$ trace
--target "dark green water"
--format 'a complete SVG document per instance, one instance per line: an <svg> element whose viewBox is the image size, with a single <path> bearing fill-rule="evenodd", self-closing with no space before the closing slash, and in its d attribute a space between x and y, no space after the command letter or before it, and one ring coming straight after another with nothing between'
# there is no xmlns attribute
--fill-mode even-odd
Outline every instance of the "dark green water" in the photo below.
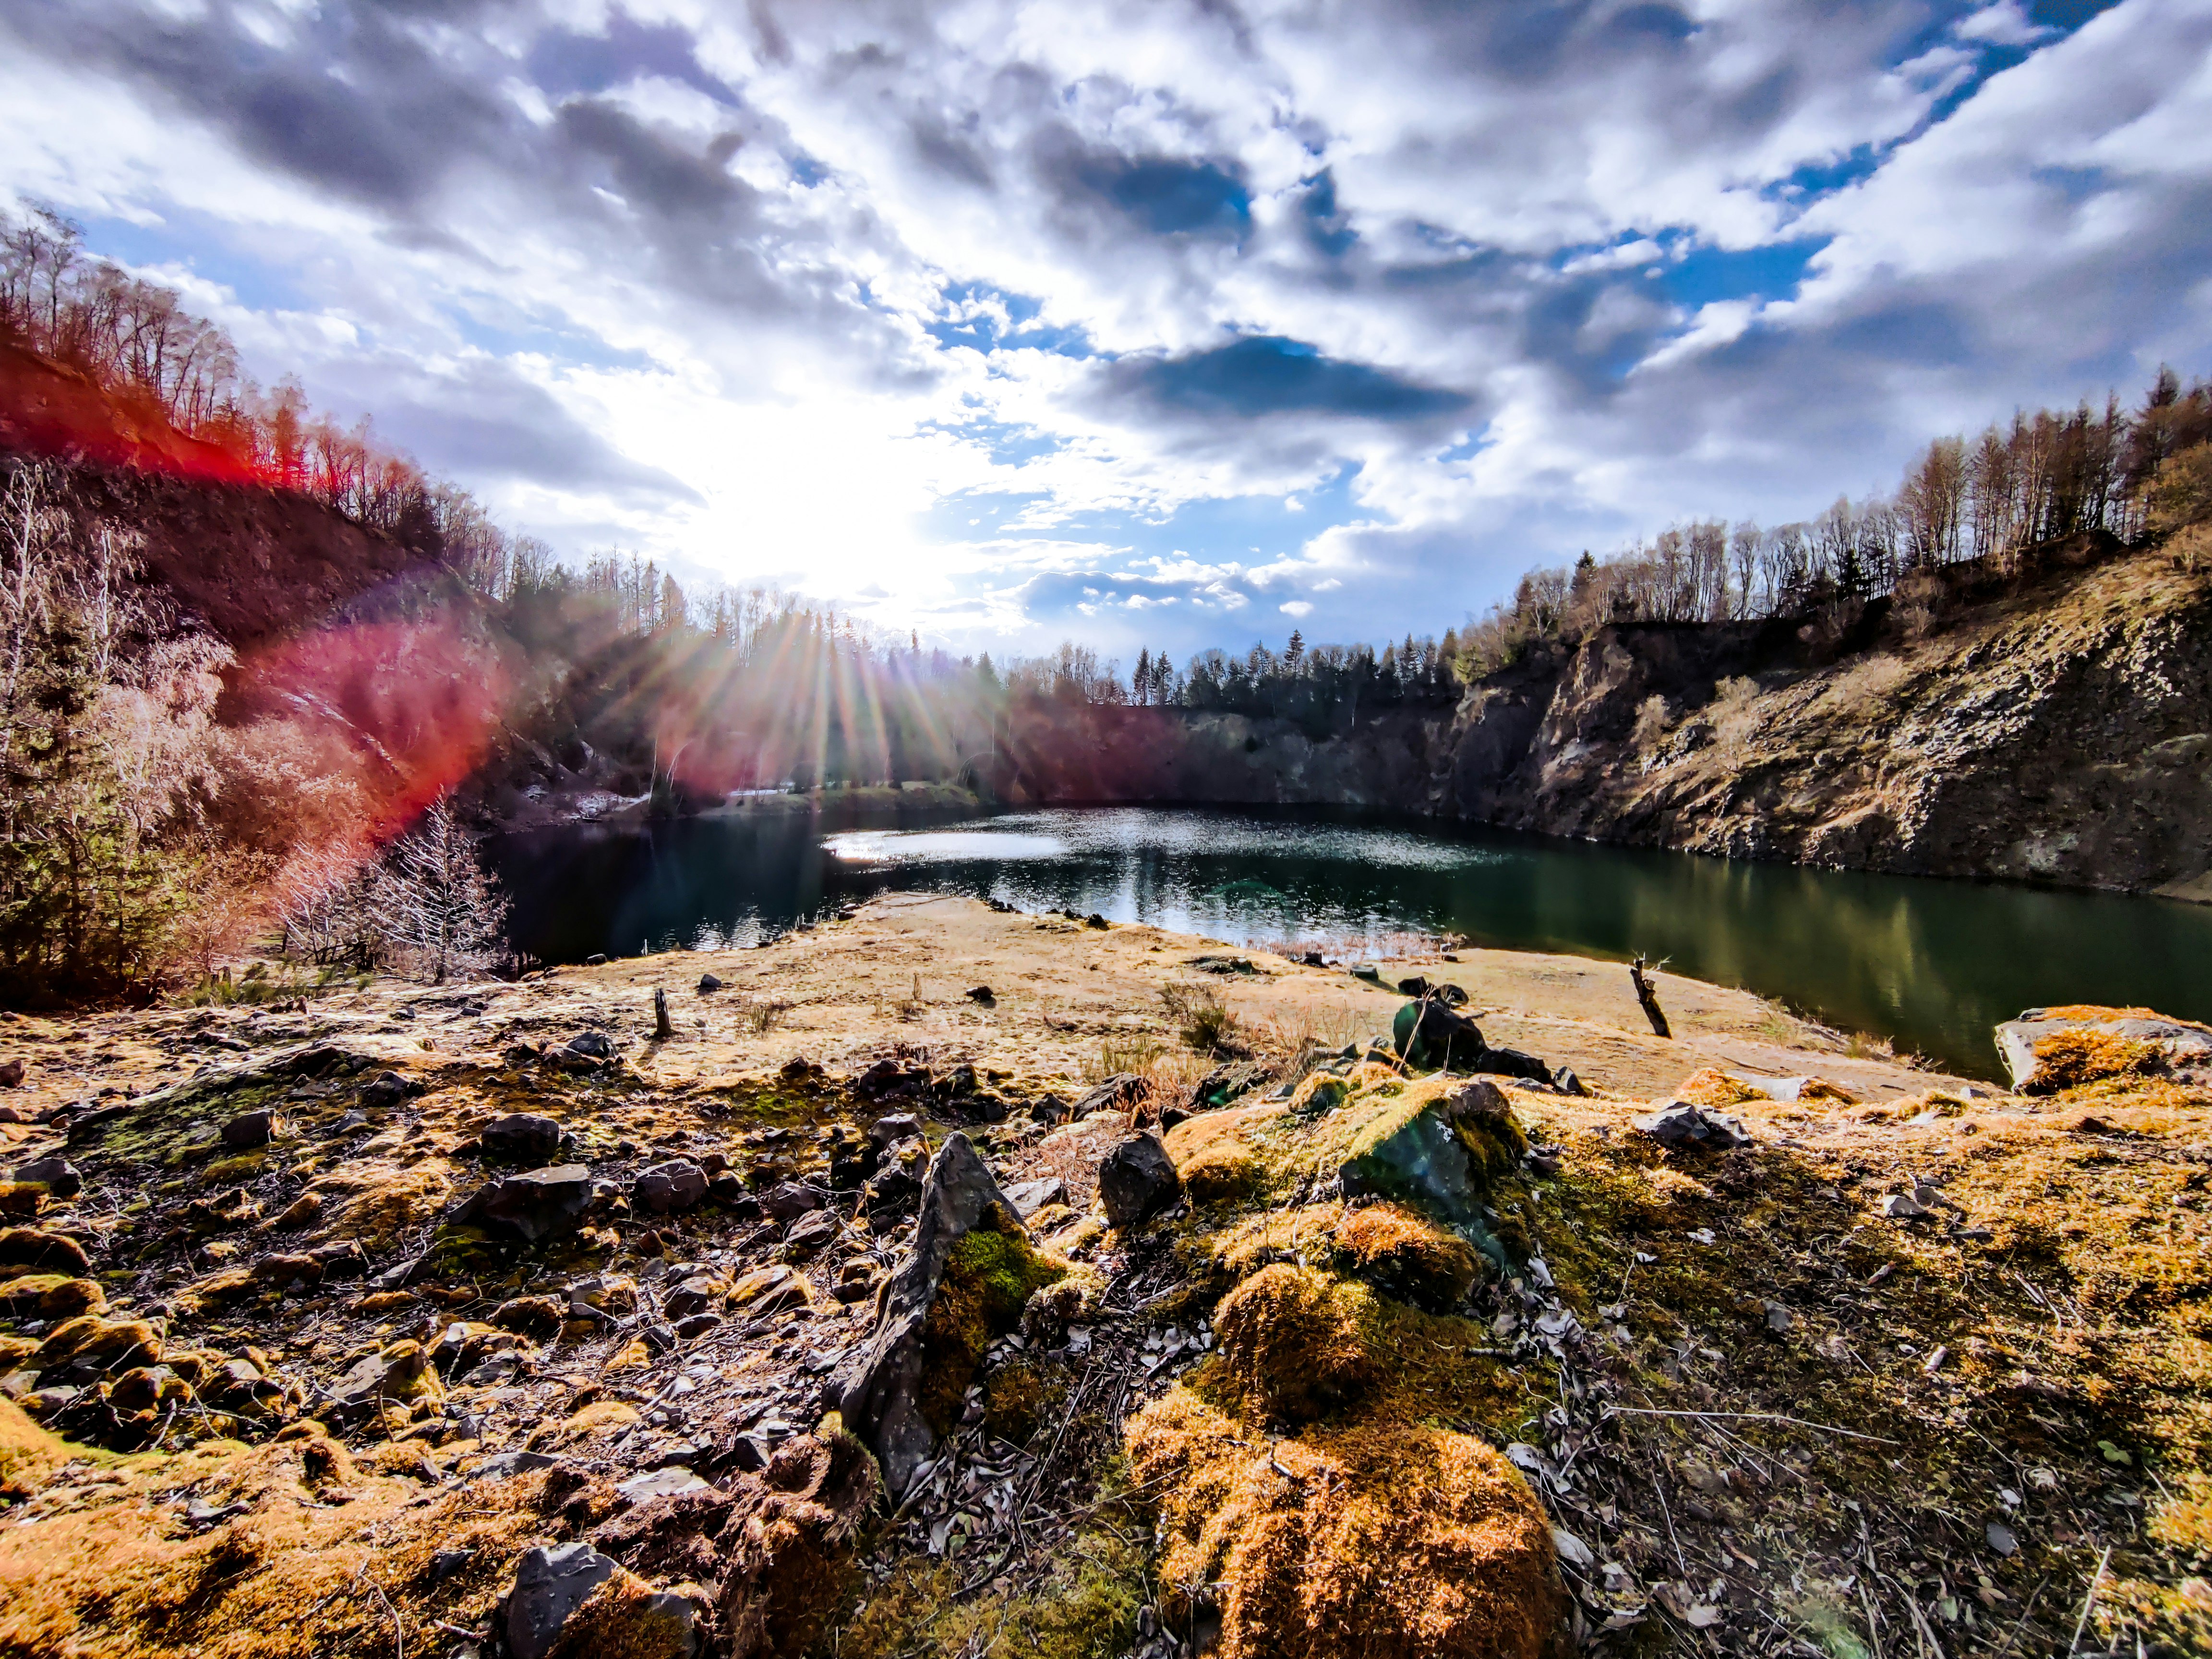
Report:
<svg viewBox="0 0 2212 1659"><path fill-rule="evenodd" d="M1990 1026L2029 1006L2069 1001L2146 1004L2173 1015L2212 1019L2212 907L1996 885L1832 872L1476 832L1458 834L1318 815L1103 808L1025 812L951 823L823 833L805 817L693 819L632 832L580 828L507 837L494 844L495 860L515 902L514 942L550 962L683 945L703 949L757 943L843 900L894 887L994 896L1029 910L1066 908L1244 943L1310 942L1349 957L1407 932L1458 933L1477 943L1620 959L1641 951L1683 973L1771 996L1843 1029L1875 1033L1973 1076L1997 1075Z"/></svg>

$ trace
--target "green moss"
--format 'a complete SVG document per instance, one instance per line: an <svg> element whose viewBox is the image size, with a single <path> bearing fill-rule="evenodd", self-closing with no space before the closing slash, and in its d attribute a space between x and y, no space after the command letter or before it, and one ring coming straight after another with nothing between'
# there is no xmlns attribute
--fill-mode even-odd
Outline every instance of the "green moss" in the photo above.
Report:
<svg viewBox="0 0 2212 1659"><path fill-rule="evenodd" d="M1005 1214L988 1218L954 1244L925 1332L921 1407L925 1418L942 1434L957 1424L963 1394L990 1343L1014 1327L1032 1292L1064 1277L1067 1267L1037 1253L1015 1217Z"/></svg>

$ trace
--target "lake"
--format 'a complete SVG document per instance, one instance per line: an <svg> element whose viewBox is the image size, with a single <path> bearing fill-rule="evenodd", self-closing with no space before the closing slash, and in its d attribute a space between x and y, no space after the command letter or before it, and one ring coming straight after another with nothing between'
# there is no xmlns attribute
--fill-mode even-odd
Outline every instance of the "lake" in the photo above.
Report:
<svg viewBox="0 0 2212 1659"><path fill-rule="evenodd" d="M889 889L923 889L999 898L1027 910L1067 908L1250 945L1314 944L1349 959L1419 934L1456 933L1476 944L1620 959L1641 952L1680 973L1756 991L1844 1030L1876 1033L1971 1076L1998 1076L1990 1026L2030 1006L2072 1001L2144 1004L2184 1018L2212 1018L2212 907L2026 887L1830 872L1308 812L1091 807L1024 811L954 821L828 829L807 815L764 813L678 820L641 830L580 826L496 838L488 849L515 907L511 930L516 945L549 962L674 947L728 948L761 943L842 902Z"/></svg>

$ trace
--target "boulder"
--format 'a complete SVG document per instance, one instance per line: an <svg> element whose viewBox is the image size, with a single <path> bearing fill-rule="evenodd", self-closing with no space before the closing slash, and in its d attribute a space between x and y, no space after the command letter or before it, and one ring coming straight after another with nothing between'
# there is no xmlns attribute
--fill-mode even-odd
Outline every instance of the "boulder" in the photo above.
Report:
<svg viewBox="0 0 2212 1659"><path fill-rule="evenodd" d="M898 1142L921 1134L921 1122L912 1114L894 1114L879 1118L869 1127L868 1140L880 1152Z"/></svg>
<svg viewBox="0 0 2212 1659"><path fill-rule="evenodd" d="M825 1403L841 1413L844 1426L878 1454L892 1492L902 1494L935 1444L937 1434L923 1412L925 1334L929 1317L957 1249L979 1228L1010 1234L1026 1244L1026 1233L994 1177L964 1133L949 1134L924 1175L915 1239L885 1289L873 1331L833 1376L825 1390Z"/></svg>
<svg viewBox="0 0 2212 1659"><path fill-rule="evenodd" d="M853 1094L865 1101L876 1102L923 1094L928 1091L932 1081L927 1067L887 1058L875 1062L852 1079Z"/></svg>
<svg viewBox="0 0 2212 1659"><path fill-rule="evenodd" d="M1412 1067L1422 1071L1445 1070L1464 1073L1474 1071L1486 1048L1480 1029L1471 1020L1457 1013L1437 998L1425 997L1404 1005L1394 1018L1392 1048L1396 1055Z"/></svg>
<svg viewBox="0 0 2212 1659"><path fill-rule="evenodd" d="M554 1548L537 1547L526 1552L518 1564L514 1582L507 1601L503 1623L507 1648L515 1659L546 1659L568 1618L598 1587L621 1571L618 1564L581 1541Z"/></svg>
<svg viewBox="0 0 2212 1659"><path fill-rule="evenodd" d="M479 1136L483 1156L487 1160L534 1167L546 1164L557 1152L563 1135L561 1124L553 1118L538 1114L514 1113L495 1119L484 1126Z"/></svg>
<svg viewBox="0 0 2212 1659"><path fill-rule="evenodd" d="M57 1199L67 1199L77 1195L82 1189L82 1176L75 1167L64 1158L57 1156L31 1161L17 1167L13 1173L14 1181L21 1184L43 1186Z"/></svg>
<svg viewBox="0 0 2212 1659"><path fill-rule="evenodd" d="M723 988L725 982L709 971L702 974L696 988L697 994L706 995Z"/></svg>
<svg viewBox="0 0 2212 1659"><path fill-rule="evenodd" d="M1171 1160L1157 1135L1147 1133L1129 1138L1108 1154L1098 1170L1098 1194L1109 1223L1116 1227L1127 1227L1170 1207L1181 1197L1182 1182Z"/></svg>
<svg viewBox="0 0 2212 1659"><path fill-rule="evenodd" d="M1671 1101L1654 1112L1632 1120L1634 1128L1670 1149L1699 1148L1721 1152L1753 1144L1741 1120L1684 1101Z"/></svg>
<svg viewBox="0 0 2212 1659"><path fill-rule="evenodd" d="M1338 1181L1346 1200L1370 1196L1395 1200L1450 1226L1502 1267L1506 1262L1502 1248L1486 1225L1482 1201L1492 1181L1516 1166L1528 1147L1502 1090L1480 1077L1441 1093L1384 1100L1375 1111L1350 1125L1338 1170Z"/></svg>
<svg viewBox="0 0 2212 1659"><path fill-rule="evenodd" d="M1146 1079L1136 1074L1123 1073L1112 1076L1079 1097L1072 1109L1072 1118L1078 1121L1097 1111L1127 1112L1142 1103L1149 1092L1150 1085Z"/></svg>
<svg viewBox="0 0 2212 1659"><path fill-rule="evenodd" d="M276 1137L278 1127L275 1113L265 1108L240 1114L225 1122L220 1129L220 1139L224 1147L235 1151L251 1150L266 1146Z"/></svg>
<svg viewBox="0 0 2212 1659"><path fill-rule="evenodd" d="M15 1057L0 1065L0 1088L15 1088L22 1085L26 1071L26 1063L22 1058Z"/></svg>
<svg viewBox="0 0 2212 1659"><path fill-rule="evenodd" d="M387 1109L401 1103L419 1091L420 1086L392 1071L386 1070L368 1079L361 1089L359 1098L362 1106L371 1109Z"/></svg>
<svg viewBox="0 0 2212 1659"><path fill-rule="evenodd" d="M577 1227L592 1201L589 1170L579 1164L539 1169L510 1176L479 1189L451 1215L451 1223L504 1232L533 1244Z"/></svg>
<svg viewBox="0 0 2212 1659"><path fill-rule="evenodd" d="M665 1297L662 1308L670 1319L682 1321L714 1309L729 1288L723 1281L702 1273L684 1279Z"/></svg>
<svg viewBox="0 0 2212 1659"><path fill-rule="evenodd" d="M587 1030L571 1039L564 1047L567 1053L580 1057L605 1060L614 1059L616 1053L614 1044L605 1033Z"/></svg>
<svg viewBox="0 0 2212 1659"><path fill-rule="evenodd" d="M687 1159L674 1159L641 1171L634 1184L631 1196L635 1205L657 1214L679 1213L695 1208L707 1196L709 1182L707 1172L699 1165Z"/></svg>

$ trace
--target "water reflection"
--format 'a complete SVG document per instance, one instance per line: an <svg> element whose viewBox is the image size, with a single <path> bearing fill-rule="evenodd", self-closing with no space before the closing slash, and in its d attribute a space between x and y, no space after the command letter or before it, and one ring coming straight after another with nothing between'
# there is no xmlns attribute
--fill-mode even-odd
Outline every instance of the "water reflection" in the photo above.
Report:
<svg viewBox="0 0 2212 1659"><path fill-rule="evenodd" d="M1644 951L1687 974L1760 991L1849 1029L1875 1031L1976 1075L1994 1073L1990 1025L2029 1005L2073 1000L2141 1002L2196 1018L2212 1015L2212 910L2173 902L1808 870L1486 834L1455 835L1322 815L1097 808L1018 813L956 824L848 830L820 841L805 818L691 820L634 833L578 829L505 839L497 859L517 901L517 941L548 960L572 960L595 951L753 943L842 898L897 885L992 896L1028 909L1068 908L1247 943L1324 938L1352 948L1409 930L1455 931L1485 944L1615 957Z"/></svg>

